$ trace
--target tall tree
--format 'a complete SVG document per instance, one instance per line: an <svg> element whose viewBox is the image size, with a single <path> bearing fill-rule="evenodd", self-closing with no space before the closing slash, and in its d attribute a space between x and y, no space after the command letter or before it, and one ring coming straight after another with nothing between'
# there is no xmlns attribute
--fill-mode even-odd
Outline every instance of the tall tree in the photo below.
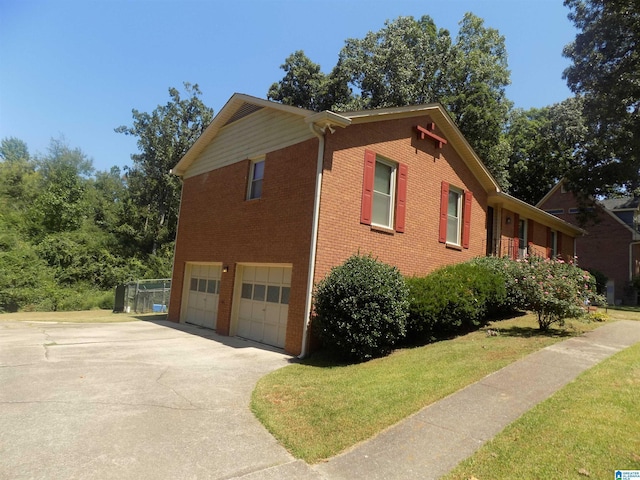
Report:
<svg viewBox="0 0 640 480"><path fill-rule="evenodd" d="M339 55L339 60L330 75L322 75L319 66L297 52L288 58L282 67L286 74L282 80L271 87L268 97L287 104L314 109L355 110L440 102L447 108L471 144L503 187L508 187L507 164L510 145L502 137L511 103L506 99L504 88L510 83L504 39L495 29L486 28L482 19L468 13L460 23L459 33L454 43L447 29L438 29L431 17L402 17L386 22L382 30L368 33L363 39L347 39Z"/></svg>
<svg viewBox="0 0 640 480"><path fill-rule="evenodd" d="M48 149L48 154L40 158L36 159L40 181L39 192L30 209L31 215L32 234L36 237L49 233L76 230L89 215L89 206L86 200L86 193L89 182L88 178L93 172L92 161L78 148L70 148L63 139L52 139Z"/></svg>
<svg viewBox="0 0 640 480"><path fill-rule="evenodd" d="M35 175L36 166L28 151L26 143L21 140L14 137L3 138L0 144L0 187L0 198L5 198L9 203L8 208L15 208L27 200L25 197L30 196L34 192L32 186Z"/></svg>
<svg viewBox="0 0 640 480"><path fill-rule="evenodd" d="M506 137L512 150L509 160L510 182L511 182L510 193L516 197L531 204L535 204L562 178L570 171L574 163L575 153L586 138L586 128L582 114L582 101L578 96L548 107L534 108L529 110L515 109L511 113Z"/></svg>
<svg viewBox="0 0 640 480"><path fill-rule="evenodd" d="M176 88L169 88L170 101L149 113L133 110L133 126L120 126L114 131L138 137L138 146L140 153L132 154L133 166L126 169L127 182L132 201L138 209L134 212L136 216L131 222L140 233L139 240L142 248L148 253L155 253L159 248L174 241L176 233L180 191L180 180L169 172L194 143L211 121L213 117L213 110L204 105L200 97L201 92L197 84L183 83L187 97L183 98Z"/></svg>
<svg viewBox="0 0 640 480"><path fill-rule="evenodd" d="M510 83L505 38L495 29L485 27L482 19L470 13L466 13L460 23L459 32L452 50L448 77L449 93L441 100L449 110L460 129L498 182L506 190L509 186L509 176L507 168L510 151L509 145L503 135L509 111L512 105L506 96L505 89Z"/></svg>
<svg viewBox="0 0 640 480"><path fill-rule="evenodd" d="M579 31L574 41L565 47L563 54L573 62L564 72L567 83L573 92L584 97L584 114L589 132L586 140L576 155L578 162L569 175L570 185L575 191L590 195L605 195L617 192L631 192L640 188L640 98L640 55L638 40L640 36L640 3L636 0L565 0L564 5L570 8L569 17Z"/></svg>
<svg viewBox="0 0 640 480"><path fill-rule="evenodd" d="M448 31L443 29L438 30L433 20L427 15L417 20L409 16L385 22L384 28L376 32L370 32L362 39L347 39L339 57L339 66L343 75L359 94L353 98L354 106L365 109L428 103L439 101L447 93L449 64L447 60L451 53L452 42Z"/></svg>

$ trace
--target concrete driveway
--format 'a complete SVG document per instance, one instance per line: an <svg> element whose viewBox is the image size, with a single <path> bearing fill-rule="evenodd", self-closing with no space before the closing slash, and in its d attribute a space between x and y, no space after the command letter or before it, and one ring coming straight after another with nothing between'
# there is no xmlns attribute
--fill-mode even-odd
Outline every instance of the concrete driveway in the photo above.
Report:
<svg viewBox="0 0 640 480"><path fill-rule="evenodd" d="M0 479L122 479L269 478L273 475L300 478L311 472L304 462L296 461L271 436L253 416L249 409L250 394L257 380L267 373L288 364L292 358L279 351L237 338L221 337L209 330L166 322L137 321L124 323L89 324L21 322L1 321L0 326Z"/></svg>

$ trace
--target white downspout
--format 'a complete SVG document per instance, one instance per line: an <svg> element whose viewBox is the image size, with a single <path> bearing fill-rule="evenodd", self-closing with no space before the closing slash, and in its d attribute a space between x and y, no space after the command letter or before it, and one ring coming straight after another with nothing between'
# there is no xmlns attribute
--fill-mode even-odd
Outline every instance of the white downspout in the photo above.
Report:
<svg viewBox="0 0 640 480"><path fill-rule="evenodd" d="M325 141L325 134L326 128L320 129L314 124L310 122L309 126L311 130L319 139L314 203L312 233L309 260L307 290L307 296L305 304L305 316L303 326L302 349L298 358L304 358L307 354L307 339L312 305L315 270L315 264L318 238L319 216L322 181Z"/></svg>

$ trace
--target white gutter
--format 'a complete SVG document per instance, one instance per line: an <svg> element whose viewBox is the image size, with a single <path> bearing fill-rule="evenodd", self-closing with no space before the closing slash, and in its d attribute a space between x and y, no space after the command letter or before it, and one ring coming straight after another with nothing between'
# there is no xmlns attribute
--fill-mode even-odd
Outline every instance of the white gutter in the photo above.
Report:
<svg viewBox="0 0 640 480"><path fill-rule="evenodd" d="M345 128L351 124L351 120L330 111L324 111L308 116L305 120L313 134L319 138L314 204L312 234L310 249L307 288L307 295L305 305L305 316L303 326L302 347L301 352L298 358L304 358L307 354L307 340L312 306L316 259L318 236L320 205L325 147L325 135L328 128L331 133L335 132L334 127L338 127Z"/></svg>
<svg viewBox="0 0 640 480"><path fill-rule="evenodd" d="M302 343L302 349L298 358L304 358L307 354L307 339L312 305L315 270L315 265L318 236L319 216L320 204L322 181L326 126L321 129L313 123L309 123L309 128L319 139L314 203L312 232L309 260L307 290L307 296L305 304Z"/></svg>

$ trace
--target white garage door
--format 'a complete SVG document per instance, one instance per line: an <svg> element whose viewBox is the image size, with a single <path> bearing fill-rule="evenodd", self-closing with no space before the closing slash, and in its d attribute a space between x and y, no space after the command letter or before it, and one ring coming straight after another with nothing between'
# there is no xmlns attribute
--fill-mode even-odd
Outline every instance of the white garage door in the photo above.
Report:
<svg viewBox="0 0 640 480"><path fill-rule="evenodd" d="M237 330L236 335L249 339L283 348L285 344L291 276L291 267L243 267Z"/></svg>
<svg viewBox="0 0 640 480"><path fill-rule="evenodd" d="M193 264L191 268L186 313L186 322L214 329L216 325L218 309L221 267L216 265Z"/></svg>

